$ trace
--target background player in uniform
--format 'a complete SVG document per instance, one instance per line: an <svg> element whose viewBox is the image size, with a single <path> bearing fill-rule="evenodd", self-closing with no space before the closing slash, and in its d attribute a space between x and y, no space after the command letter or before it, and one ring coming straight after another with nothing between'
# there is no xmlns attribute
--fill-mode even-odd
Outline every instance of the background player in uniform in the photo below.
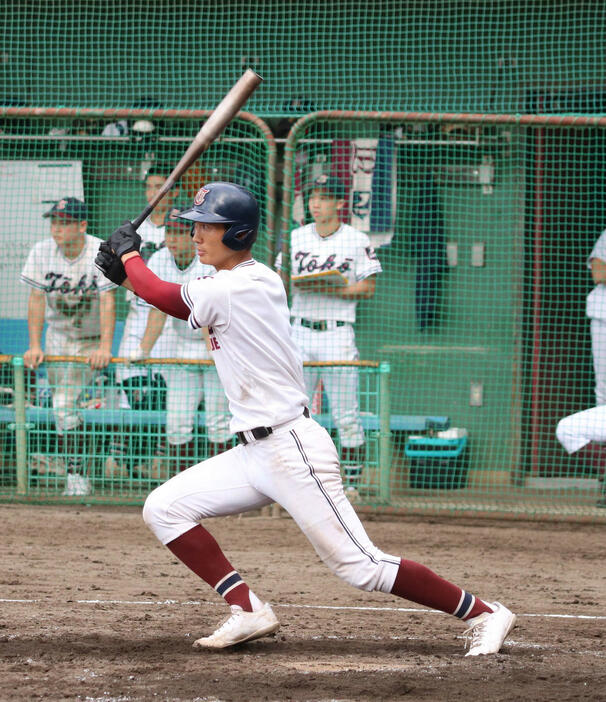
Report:
<svg viewBox="0 0 606 702"><path fill-rule="evenodd" d="M572 414L559 421L556 430L556 436L568 454L575 454L580 461L585 461L595 468L599 480L601 484L601 495L596 503L597 507L606 507L606 405L599 405L594 407Z"/></svg>
<svg viewBox="0 0 606 702"><path fill-rule="evenodd" d="M43 217L50 217L51 237L39 242L31 249L21 274L21 281L31 287L28 306L29 347L24 356L25 365L35 370L44 359L45 354L86 356L89 364L48 365L47 372L52 398L56 428L57 454L67 456L67 481L65 495L86 494L91 490L84 459L84 437L80 430L82 420L76 406L79 393L90 384L95 370L103 368L110 362L115 320L115 286L105 279L94 264L100 240L87 234L87 208L85 203L73 197L66 197L57 202ZM47 325L44 352L41 345L43 326L46 319Z"/></svg>
<svg viewBox="0 0 606 702"><path fill-rule="evenodd" d="M125 358L136 358L146 326L149 307L146 303L128 290L125 297L129 307L120 344L118 355ZM175 187L158 204L151 214L138 228L138 232L142 239L141 254L146 261L164 245L165 231L164 220L178 192ZM147 369L141 366L119 364L116 368L116 379L125 392L127 402L123 401L123 406L135 409L149 409L149 375ZM105 464L106 477L128 476L126 457L129 453L130 437L122 429L122 433L114 432L110 452ZM169 167L159 164L148 169L145 179L145 198L149 204L164 184L171 171Z"/></svg>
<svg viewBox="0 0 606 702"><path fill-rule="evenodd" d="M230 416L226 397L214 366L159 366L157 371L163 375L167 386L166 403L166 429L168 445L168 457L177 460L169 462L178 472L192 464L196 451L194 427L197 410L203 397L205 402L206 430L212 454L222 452L231 446L232 435L229 426ZM213 267L203 264L197 259L191 234L191 224L178 217L179 210L186 208L184 203L180 208L178 204L168 212L165 219L165 247L153 254L148 263L150 270L165 281L180 284L217 272ZM137 354L137 358L148 358L153 348L156 356L167 358L194 359L211 359L202 330L191 330L186 322L167 315L156 308L150 308L146 329ZM163 459L166 454L166 444L161 440L152 463L151 478L169 478L169 466Z"/></svg>
<svg viewBox="0 0 606 702"><path fill-rule="evenodd" d="M591 321L591 330L593 361L595 378L596 405L606 405L606 399L606 229L597 240L587 260L587 266L590 270L595 287L587 297L586 312Z"/></svg>
<svg viewBox="0 0 606 702"><path fill-rule="evenodd" d="M371 541L343 490L338 455L329 434L309 416L300 355L292 339L287 298L279 275L251 257L259 223L258 205L250 192L234 184L217 182L204 185L195 196L193 206L179 216L194 222L194 241L200 262L216 267L217 273L182 285L162 281L148 269L138 252L140 238L129 223L120 226L100 248L96 264L115 282L127 284L151 304L179 319L186 319L193 330L208 325L213 357L232 412L231 426L241 444L179 473L150 494L143 509L144 519L162 543L231 605L231 615L213 634L195 641L195 647L222 648L273 633L280 625L270 605L261 601L230 563L211 534L200 523L201 519L243 512L277 502L290 513L328 567L341 578L360 589L390 593L454 615L467 621L473 639L467 656L498 652L516 616L500 603L487 604L419 564L381 551Z"/></svg>
<svg viewBox="0 0 606 702"><path fill-rule="evenodd" d="M293 279L304 274L338 270L347 280L347 284L340 287L326 283L322 277L294 283L291 309L294 339L300 350L304 361L353 361L359 359L354 328L358 300L372 297L375 290L375 277L382 269L367 235L340 221L339 212L345 204L343 184L336 178L322 174L314 181L308 204L314 222L292 230L290 246L291 255L290 270ZM305 367L305 380L308 393L311 397L320 378L329 402L331 413L339 434L347 492L352 496L357 496L356 488L365 459L365 437L359 413L358 396L358 373L354 367L328 368ZM281 253L275 265L282 268Z"/></svg>

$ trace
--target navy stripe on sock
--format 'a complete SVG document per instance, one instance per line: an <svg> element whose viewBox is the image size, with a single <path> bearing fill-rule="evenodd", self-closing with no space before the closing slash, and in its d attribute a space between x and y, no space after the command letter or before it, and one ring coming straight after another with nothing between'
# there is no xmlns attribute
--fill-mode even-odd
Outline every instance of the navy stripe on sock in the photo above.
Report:
<svg viewBox="0 0 606 702"><path fill-rule="evenodd" d="M223 596L229 588L230 589L238 583L242 581L241 576L236 572L235 572L229 576L225 579L220 582L215 588L219 595Z"/></svg>
<svg viewBox="0 0 606 702"><path fill-rule="evenodd" d="M457 609L453 613L455 617L464 618L468 613L472 604L473 597L470 593L463 591L463 596L461 601Z"/></svg>

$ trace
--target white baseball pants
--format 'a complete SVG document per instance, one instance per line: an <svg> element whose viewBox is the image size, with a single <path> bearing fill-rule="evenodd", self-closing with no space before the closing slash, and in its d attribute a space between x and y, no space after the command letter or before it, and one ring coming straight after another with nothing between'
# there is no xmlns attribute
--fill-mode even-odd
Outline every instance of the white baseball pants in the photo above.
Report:
<svg viewBox="0 0 606 702"><path fill-rule="evenodd" d="M324 563L340 578L359 589L391 592L401 559L382 552L371 541L343 491L336 448L327 432L315 420L302 417L275 428L270 437L242 445L200 463L178 474L152 492L147 499L143 511L144 520L162 543L167 544L194 527L203 519L234 514L256 509L275 501L288 511L309 540Z"/></svg>
<svg viewBox="0 0 606 702"><path fill-rule="evenodd" d="M64 364L48 363L47 368L47 376L52 395L52 403L57 433L61 434L78 426L81 422L81 415L77 407L77 400L82 390L89 386L96 372L87 363L74 363ZM88 339L72 340L49 327L46 332L45 345L45 354L50 355L70 355L87 357L99 347L99 339Z"/></svg>
<svg viewBox="0 0 606 702"><path fill-rule="evenodd" d="M591 319L591 330L592 350L595 381L595 385L596 405L602 405L606 404L606 320L594 319Z"/></svg>
<svg viewBox="0 0 606 702"><path fill-rule="evenodd" d="M599 442L606 442L606 405L600 405L570 415L559 421L556 430L557 438L569 454L574 453L592 441Z"/></svg>
<svg viewBox="0 0 606 702"><path fill-rule="evenodd" d="M204 398L207 435L210 441L216 443L230 441L233 435L229 427L231 417L226 396L214 366L198 368L182 366L157 366L156 371L162 374L166 382L166 430L169 443L179 445L189 442L193 437L194 422L200 401Z"/></svg>
<svg viewBox="0 0 606 702"><path fill-rule="evenodd" d="M312 397L319 379L321 378L342 446L348 448L355 448L365 443L364 431L360 420L358 396L358 372L356 368L348 367L336 367L326 368L304 367L304 376L308 397ZM330 330L315 331L294 322L293 327L293 339L301 354L303 361L351 361L360 359L355 342L354 326L350 324Z"/></svg>

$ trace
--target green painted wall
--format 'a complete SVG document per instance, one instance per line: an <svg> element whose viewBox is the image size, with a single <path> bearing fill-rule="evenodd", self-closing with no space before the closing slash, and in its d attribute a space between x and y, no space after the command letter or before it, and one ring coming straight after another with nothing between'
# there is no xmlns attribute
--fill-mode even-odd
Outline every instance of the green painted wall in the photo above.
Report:
<svg viewBox="0 0 606 702"><path fill-rule="evenodd" d="M603 85L606 75L602 32L606 22L606 3L571 0L409 0L342 0L333 3L322 0L227 0L212 2L205 0L77 0L16 0L0 4L0 21L4 29L0 78L4 100L46 106L130 107L150 97L168 107L211 108L247 65L253 65L266 79L264 86L252 99L249 109L264 116L282 114L289 98L304 96L318 108L457 111L524 112L527 89L539 85ZM604 112L600 98L587 104L585 111Z"/></svg>

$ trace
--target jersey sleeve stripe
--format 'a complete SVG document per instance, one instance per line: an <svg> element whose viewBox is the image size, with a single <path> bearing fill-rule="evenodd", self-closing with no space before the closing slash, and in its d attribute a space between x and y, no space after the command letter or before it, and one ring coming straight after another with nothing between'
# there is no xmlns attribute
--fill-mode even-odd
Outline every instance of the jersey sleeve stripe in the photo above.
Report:
<svg viewBox="0 0 606 702"><path fill-rule="evenodd" d="M181 295L183 300L190 310L193 310L194 305L192 300L188 292L188 282L181 286Z"/></svg>
<svg viewBox="0 0 606 702"><path fill-rule="evenodd" d="M196 319L194 313L194 305L193 301L189 295L188 290L188 283L181 286L181 296L184 302L191 311L191 313L188 319L188 323L191 329L195 330L201 328L202 326Z"/></svg>
<svg viewBox="0 0 606 702"><path fill-rule="evenodd" d="M44 290L46 289L46 285L44 284L39 283L36 281L21 274L20 278L21 282L22 282L26 284L39 289Z"/></svg>

